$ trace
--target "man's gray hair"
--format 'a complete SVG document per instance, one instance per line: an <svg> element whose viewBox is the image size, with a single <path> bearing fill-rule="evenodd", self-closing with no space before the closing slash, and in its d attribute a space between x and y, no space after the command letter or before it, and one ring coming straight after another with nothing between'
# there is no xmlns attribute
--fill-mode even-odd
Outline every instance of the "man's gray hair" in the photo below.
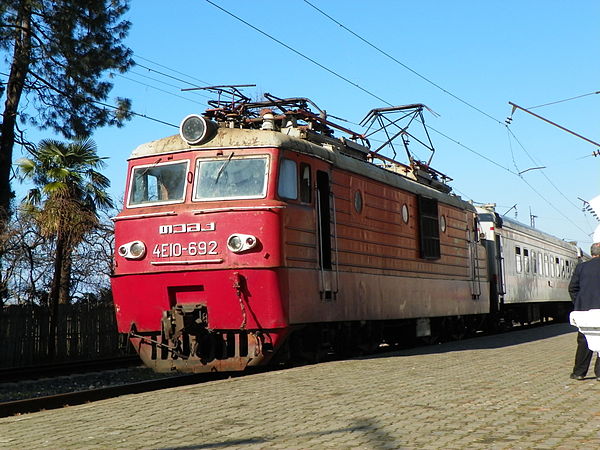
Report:
<svg viewBox="0 0 600 450"><path fill-rule="evenodd" d="M598 243L593 243L590 250L591 256L595 257L596 256L600 256L600 242L596 242Z"/></svg>

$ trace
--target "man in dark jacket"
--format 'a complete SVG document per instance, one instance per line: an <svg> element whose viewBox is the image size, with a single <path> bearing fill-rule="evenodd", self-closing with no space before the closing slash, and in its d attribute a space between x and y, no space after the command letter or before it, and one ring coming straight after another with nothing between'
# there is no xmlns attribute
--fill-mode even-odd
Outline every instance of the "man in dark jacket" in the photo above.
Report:
<svg viewBox="0 0 600 450"><path fill-rule="evenodd" d="M591 247L591 253L592 259L577 265L570 282L568 290L574 305L574 311L585 311L593 309L600 309L600 243L594 243ZM578 380L584 379L589 367L593 353L588 347L587 341L584 334L578 331L577 340L577 347L574 367L570 378ZM600 358L597 357L594 368L596 379L600 382Z"/></svg>

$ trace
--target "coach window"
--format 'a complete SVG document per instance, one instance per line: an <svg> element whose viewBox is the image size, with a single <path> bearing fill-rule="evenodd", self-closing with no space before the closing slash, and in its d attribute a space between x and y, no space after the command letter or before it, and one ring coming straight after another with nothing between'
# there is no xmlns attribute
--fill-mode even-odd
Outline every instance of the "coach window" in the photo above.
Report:
<svg viewBox="0 0 600 450"><path fill-rule="evenodd" d="M295 161L288 159L282 159L280 165L278 189L278 193L280 197L290 199L297 199L298 195L297 176L297 165Z"/></svg>
<svg viewBox="0 0 600 450"><path fill-rule="evenodd" d="M515 247L515 254L516 260L515 258L516 264L516 271L517 273L521 273L522 271L522 263L521 248L519 247Z"/></svg>
<svg viewBox="0 0 600 450"><path fill-rule="evenodd" d="M536 252L532 250L531 253L531 270L533 274L537 274L537 265Z"/></svg>
<svg viewBox="0 0 600 450"><path fill-rule="evenodd" d="M310 165L305 163L301 163L300 168L300 201L304 203L311 203L312 199L311 197L312 193L311 174L311 169Z"/></svg>
<svg viewBox="0 0 600 450"><path fill-rule="evenodd" d="M544 254L544 274L545 276L549 276L548 258L548 255L546 254Z"/></svg>
<svg viewBox="0 0 600 450"><path fill-rule="evenodd" d="M556 271L556 276L557 278L561 276L560 271L560 258L556 257L555 259Z"/></svg>
<svg viewBox="0 0 600 450"><path fill-rule="evenodd" d="M570 277L571 273L571 270L570 261L568 260L565 261L566 269L566 276L569 277Z"/></svg>
<svg viewBox="0 0 600 450"><path fill-rule="evenodd" d="M555 278L555 271L554 258L551 254L549 256L550 275L550 276Z"/></svg>
<svg viewBox="0 0 600 450"><path fill-rule="evenodd" d="M543 275L543 269L542 258L542 254L543 253L539 252L537 254L537 267L540 275Z"/></svg>
<svg viewBox="0 0 600 450"><path fill-rule="evenodd" d="M527 249L523 249L524 265L525 272L528 273L530 272L529 252L529 250Z"/></svg>

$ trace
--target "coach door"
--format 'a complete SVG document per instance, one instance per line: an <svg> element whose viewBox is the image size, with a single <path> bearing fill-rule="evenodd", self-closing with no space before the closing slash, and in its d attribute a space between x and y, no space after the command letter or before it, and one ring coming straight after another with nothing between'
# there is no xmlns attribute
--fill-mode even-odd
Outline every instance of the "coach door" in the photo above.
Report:
<svg viewBox="0 0 600 450"><path fill-rule="evenodd" d="M316 199L318 249L319 261L319 286L321 299L325 301L331 301L335 300L338 289L337 244L337 226L335 214L335 198L331 192L329 174L323 171L317 171L316 176L316 188L317 192Z"/></svg>
<svg viewBox="0 0 600 450"><path fill-rule="evenodd" d="M503 243L502 236L495 234L496 257L497 283L496 287L498 298L503 297L505 293L505 273L504 264Z"/></svg>
<svg viewBox="0 0 600 450"><path fill-rule="evenodd" d="M474 237L476 233L477 228L476 223L472 232L471 228L467 229L468 236L469 254L469 258L471 277L471 294L473 299L478 299L481 294L481 289L480 270L478 250L478 243Z"/></svg>

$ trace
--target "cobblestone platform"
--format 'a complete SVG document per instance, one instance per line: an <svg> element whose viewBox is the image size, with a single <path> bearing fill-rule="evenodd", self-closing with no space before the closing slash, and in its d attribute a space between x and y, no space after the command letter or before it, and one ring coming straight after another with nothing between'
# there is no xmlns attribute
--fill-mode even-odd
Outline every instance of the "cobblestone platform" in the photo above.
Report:
<svg viewBox="0 0 600 450"><path fill-rule="evenodd" d="M129 396L68 408L0 419L0 448L113 449L311 449L315 448L408 449L460 449L464 448L499 449L535 448L540 449L600 449L600 383L590 376L584 381L569 380L575 350L576 335L572 327L560 324L434 346L422 347L375 357L329 363Z"/></svg>

